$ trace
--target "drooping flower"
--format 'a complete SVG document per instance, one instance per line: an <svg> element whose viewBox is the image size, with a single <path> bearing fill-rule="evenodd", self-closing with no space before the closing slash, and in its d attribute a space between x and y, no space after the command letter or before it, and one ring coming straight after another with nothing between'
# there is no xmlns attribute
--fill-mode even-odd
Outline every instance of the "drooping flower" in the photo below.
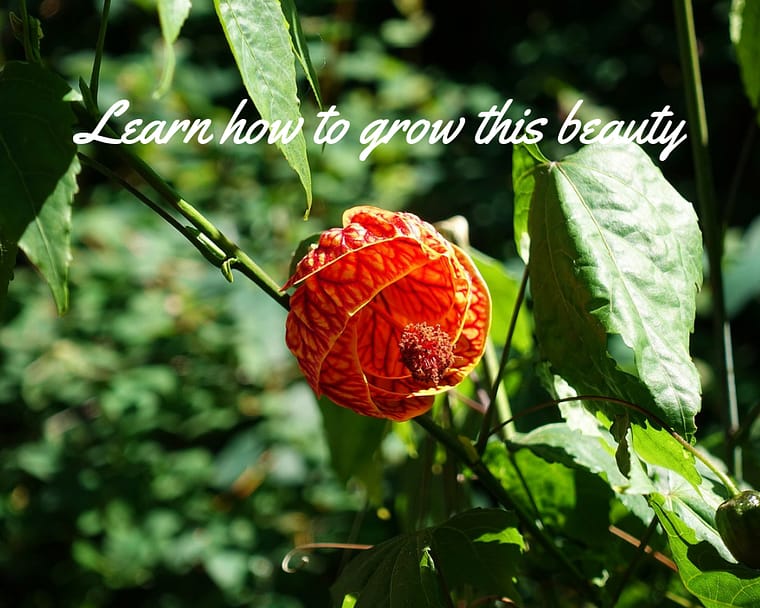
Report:
<svg viewBox="0 0 760 608"><path fill-rule="evenodd" d="M309 384L318 395L324 394L337 404L365 415L402 421L423 413L431 407L435 395L459 384L479 361L483 353L490 323L491 305L487 287L468 255L445 239L430 225L411 213L391 212L366 205L348 209L343 216L343 228L328 229L299 263L283 290L295 286L286 323L286 340Z"/></svg>

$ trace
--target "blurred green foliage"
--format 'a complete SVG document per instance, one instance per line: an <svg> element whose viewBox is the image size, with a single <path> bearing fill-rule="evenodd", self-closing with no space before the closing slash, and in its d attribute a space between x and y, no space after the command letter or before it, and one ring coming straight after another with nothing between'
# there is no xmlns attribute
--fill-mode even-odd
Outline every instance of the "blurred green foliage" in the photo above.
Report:
<svg viewBox="0 0 760 608"><path fill-rule="evenodd" d="M446 485L442 453L407 425L367 432L382 443L381 457L349 480L345 466L333 467L319 407L284 345L284 311L240 276L231 286L164 223L117 186L85 170L74 210L74 260L71 272L71 312L59 319L48 291L27 263L17 267L0 333L0 607L200 606L315 607L328 604L328 587L347 558L341 551L320 552L294 574L283 573L279 562L294 545L317 541L377 543L398 531L435 523L461 504L479 504L483 498ZM529 105L536 115L561 117L580 95L605 115L637 120L667 104L684 114L670 3L630 0L573 6L568 3L424 3L420 0L305 0L297 2L327 108L334 103L355 130L377 118L469 118L514 96L516 117ZM311 220L302 222L304 196L297 179L273 145L142 145L139 154L284 284L295 246L309 235L339 222L343 209L362 202L415 211L434 222L460 213L469 220L472 244L512 268L519 268L511 238L510 146L476 146L467 133L448 146L408 145L396 139L361 163L357 136L325 148L309 144L315 200ZM224 125L245 94L211 4L196 1L175 46L174 82L162 98L153 97L166 60L154 1L113 2L100 88L102 108L123 97L131 100L130 114L147 120L210 117L215 125ZM760 211L756 153L736 178L742 142L754 119L738 80L727 30L728 2L695 2L714 149L717 187L731 200L734 243L727 268L738 285L733 304L739 401L745 412L760 399L757 288L750 288L760 262L755 228L744 230ZM71 82L89 77L100 8L99 3L28 2L43 27L42 56ZM596 479L520 451L519 460L539 462L536 483L551 478L559 499L546 506L551 523L577 543L572 527L588 515L587 496L600 524L620 522ZM669 592L683 592L671 576L653 568L625 589L620 606L660 605ZM707 317L699 323L692 345L702 364L706 401L701 427L717 429L720 409L710 385L711 339ZM542 394L535 386L517 381L531 361L529 338L524 336L507 378L515 411L537 402ZM684 145L661 168L688 199L694 192L689 152ZM591 576L626 565L633 551L624 545L583 562ZM4 11L0 13L0 63L23 56ZM300 87L307 133L314 132L317 111L304 78ZM760 485L760 462L748 449L747 480ZM560 602L552 585L534 589L536 602ZM476 424L460 402L455 413L463 426ZM552 157L566 153L546 135L546 152ZM749 433L754 446L760 442L760 424ZM510 311L496 311L502 332ZM641 521L627 521L629 528L644 533Z"/></svg>

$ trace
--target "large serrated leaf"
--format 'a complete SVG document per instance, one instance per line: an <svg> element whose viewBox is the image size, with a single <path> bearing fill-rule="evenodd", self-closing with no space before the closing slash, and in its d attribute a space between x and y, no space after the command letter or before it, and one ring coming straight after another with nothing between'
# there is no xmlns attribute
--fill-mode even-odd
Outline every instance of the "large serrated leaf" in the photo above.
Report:
<svg viewBox="0 0 760 608"><path fill-rule="evenodd" d="M357 597L356 608L413 608L437 605L429 568L434 564L436 573L445 584L444 589L453 590L468 584L483 592L515 597L516 592L512 581L524 546L514 514L499 509L475 509L456 516L438 526L394 538L360 554L351 561L331 589L335 606L340 606L347 595Z"/></svg>
<svg viewBox="0 0 760 608"><path fill-rule="evenodd" d="M745 91L753 107L760 110L760 3L755 0L733 0L731 7L730 20L730 32L740 69ZM758 113L758 120L760 123L760 113Z"/></svg>
<svg viewBox="0 0 760 608"><path fill-rule="evenodd" d="M246 89L262 118L270 123L278 119L285 125L289 120L294 128L301 117L296 84L295 57L286 19L283 13L279 0L214 0L214 4ZM307 216L311 206L312 192L311 176L303 132L299 131L287 144L280 138L276 144L301 180L307 199Z"/></svg>
<svg viewBox="0 0 760 608"><path fill-rule="evenodd" d="M694 208L674 190L644 152L632 143L589 146L559 162L536 163L529 171L534 184L530 199L528 228L530 235L530 275L537 337L542 354L579 393L594 393L626 399L648 410L684 436L695 432L694 417L700 406L700 386L697 371L689 353L689 336L693 328L696 292L701 282L702 243ZM623 371L609 353L608 342L617 334L632 355L634 374Z"/></svg>
<svg viewBox="0 0 760 608"><path fill-rule="evenodd" d="M65 312L68 306L68 270L70 259L71 203L77 188L76 177L79 167L72 138L72 126L75 120L70 104L66 99L72 90L61 78L37 64L9 62L0 74L0 191L2 195L0 210L0 296L4 296L17 245L21 246L29 259L39 270L51 287L59 313Z"/></svg>
<svg viewBox="0 0 760 608"><path fill-rule="evenodd" d="M700 599L707 608L744 607L748 608L760 605L760 578L758 571L730 562L723 558L714 546L705 540L699 540L693 529L685 523L681 519L668 505L668 500L662 495L653 493L650 497L650 503L667 534L672 556L678 567L679 574L687 590Z"/></svg>

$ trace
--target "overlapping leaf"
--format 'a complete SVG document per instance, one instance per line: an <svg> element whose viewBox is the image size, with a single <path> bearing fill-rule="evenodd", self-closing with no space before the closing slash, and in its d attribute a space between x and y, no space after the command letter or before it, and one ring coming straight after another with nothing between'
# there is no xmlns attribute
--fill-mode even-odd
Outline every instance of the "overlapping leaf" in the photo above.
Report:
<svg viewBox="0 0 760 608"><path fill-rule="evenodd" d="M356 597L356 608L388 608L438 606L437 599L442 588L452 590L467 584L485 593L493 593L515 597L516 593L512 582L523 547L523 540L516 528L516 518L510 512L494 509L475 509L456 516L441 525L391 539L359 555L350 562L332 589L335 606L341 606L346 595ZM433 578L434 574L441 578L437 581Z"/></svg>
<svg viewBox="0 0 760 608"><path fill-rule="evenodd" d="M79 165L71 136L74 116L66 97L71 90L61 78L37 64L9 62L0 74L0 191L3 195L0 216L0 300L4 298L14 261L17 245L21 247L51 287L59 312L64 313L68 306L68 272L70 257L71 203L77 188L76 181Z"/></svg>
<svg viewBox="0 0 760 608"><path fill-rule="evenodd" d="M214 0L214 4L246 89L262 118L270 123L278 119L284 124L291 120L291 132L301 117L297 95L294 50L288 30L288 23L283 13L279 0ZM299 176L307 197L307 215L311 205L312 191L311 176L303 132L299 131L288 143L278 139L277 144L290 165Z"/></svg>
<svg viewBox="0 0 760 608"><path fill-rule="evenodd" d="M757 571L726 560L711 542L699 539L694 530L682 520L674 510L665 496L656 493L650 496L650 503L667 534L673 558L677 564L680 576L687 589L702 601L707 608L744 607L748 608L760 605L760 578Z"/></svg>
<svg viewBox="0 0 760 608"><path fill-rule="evenodd" d="M760 110L760 3L753 0L733 0L731 8L730 21L730 31L741 73L745 91L753 107ZM760 111L757 119L760 121Z"/></svg>
<svg viewBox="0 0 760 608"><path fill-rule="evenodd" d="M351 410L337 406L324 395L317 401L322 415L322 423L330 453L332 466L339 478L344 482L353 477L360 480L364 485L370 499L375 502L380 502L382 495L383 462L378 456L380 445L388 427L387 420L364 416L358 416Z"/></svg>
<svg viewBox="0 0 760 608"><path fill-rule="evenodd" d="M305 73L320 108L322 107L322 102L321 93L315 67L312 63L308 47L295 4L294 0L282 0L282 10L288 22L294 53L301 65Z"/></svg>
<svg viewBox="0 0 760 608"><path fill-rule="evenodd" d="M515 189L520 191L515 213L528 214L530 276L537 336L542 354L577 391L625 398L648 410L686 436L695 430L694 417L700 406L699 376L689 354L689 336L693 326L696 292L701 282L701 237L693 207L674 190L644 152L633 144L622 143L587 147L559 162L542 162L522 148L516 151ZM632 355L636 375L621 370L608 352L609 336L618 334Z"/></svg>

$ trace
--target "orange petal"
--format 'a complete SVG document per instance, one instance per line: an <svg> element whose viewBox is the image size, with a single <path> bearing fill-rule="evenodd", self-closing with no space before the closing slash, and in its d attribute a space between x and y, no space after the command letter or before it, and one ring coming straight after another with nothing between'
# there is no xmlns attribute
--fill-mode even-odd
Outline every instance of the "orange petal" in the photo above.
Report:
<svg viewBox="0 0 760 608"><path fill-rule="evenodd" d="M363 205L347 210L343 219L344 227L328 230L321 235L319 242L298 264L295 272L283 289L296 285L286 325L286 341L310 384L318 394L325 394L338 404L366 415L402 420L421 414L432 405L434 395L459 383L474 367L482 355L490 321L490 297L484 282L467 255L441 237L431 225L408 213L395 213ZM440 377L436 374L430 382L440 381L437 386L428 386L415 380L401 362L399 343L402 330L410 323L437 325L452 338L454 362Z"/></svg>

